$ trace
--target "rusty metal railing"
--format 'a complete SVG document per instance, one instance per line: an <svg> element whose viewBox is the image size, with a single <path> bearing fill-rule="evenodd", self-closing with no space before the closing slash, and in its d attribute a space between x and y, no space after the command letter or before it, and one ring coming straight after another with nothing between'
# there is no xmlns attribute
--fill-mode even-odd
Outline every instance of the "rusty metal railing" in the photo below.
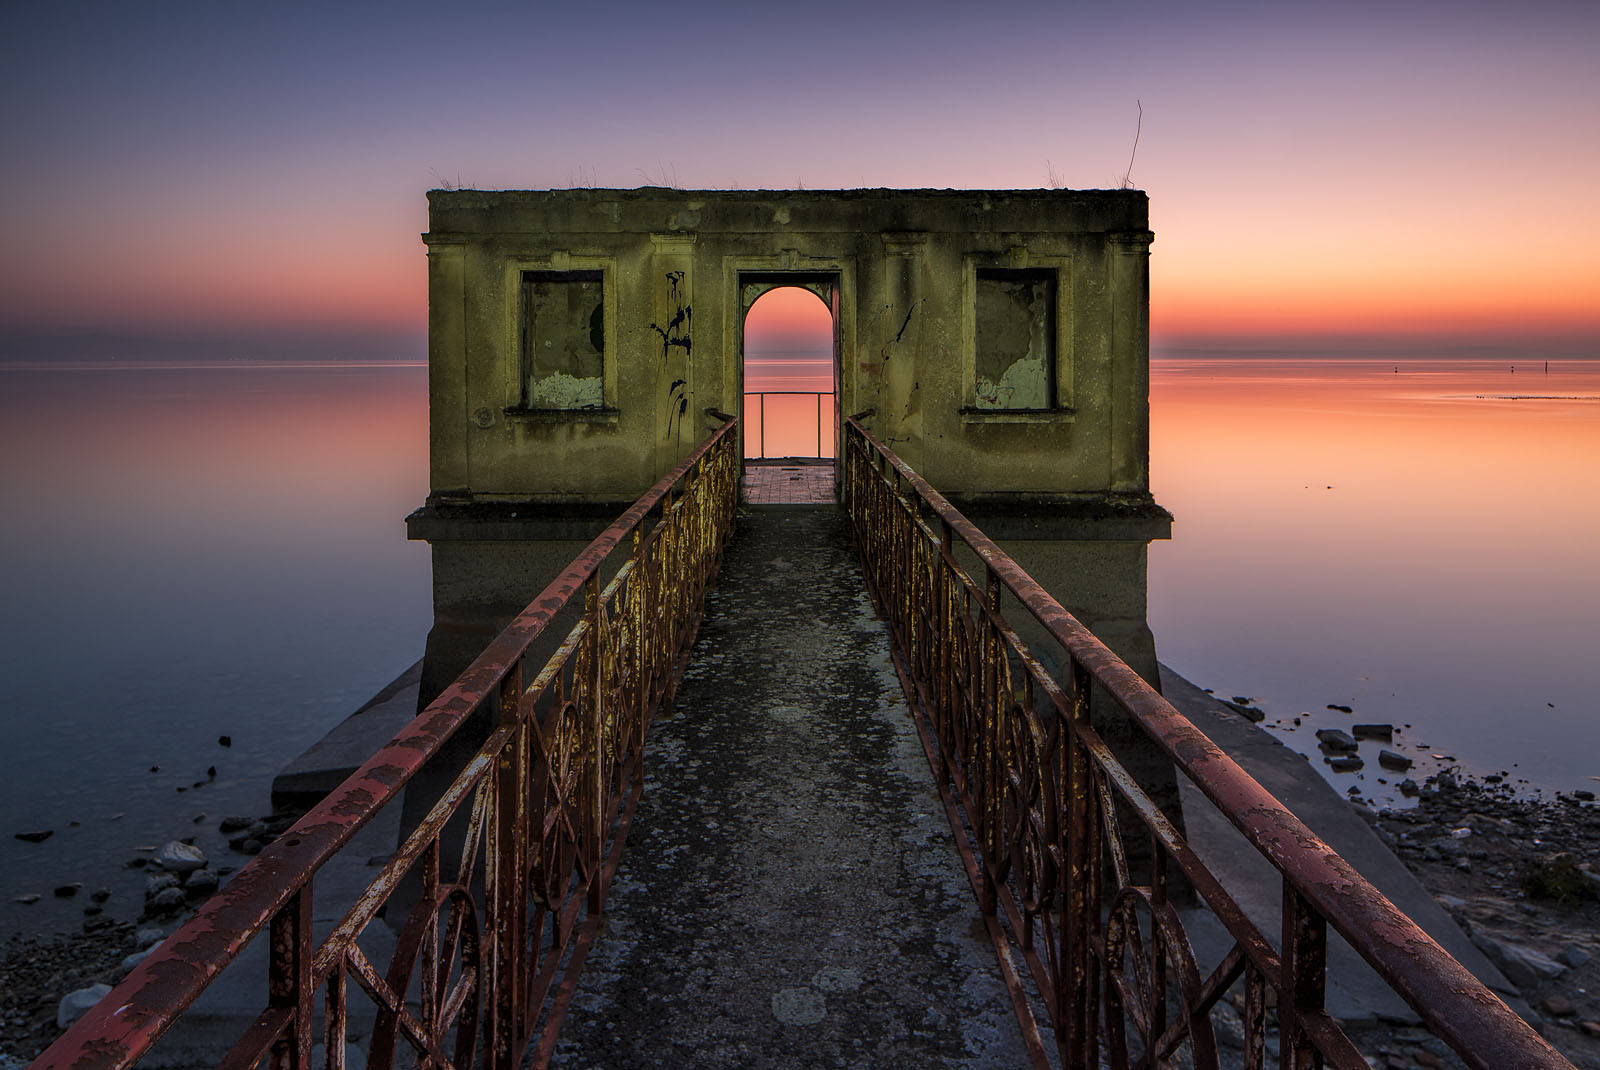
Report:
<svg viewBox="0 0 1600 1070"><path fill-rule="evenodd" d="M812 423L815 434L815 454L798 456L815 456L819 458L830 458L834 456L836 432L828 435L826 443L824 433L835 414L837 406L837 393L830 391L760 391L745 393L745 424L748 430L753 425L750 418L751 398L755 399L756 410L753 429L756 439L756 451L752 453L747 442L744 455L749 459L767 459L766 449L767 411L766 401L767 397L812 397L815 401L815 417ZM824 412L824 399L829 399L829 412ZM774 456L796 456L792 454L774 454ZM828 452L824 452L825 444Z"/></svg>
<svg viewBox="0 0 1600 1070"><path fill-rule="evenodd" d="M1266 1065L1269 992L1275 998L1281 1067L1323 1066L1366 1070L1367 1062L1324 1005L1328 926L1336 930L1467 1064L1481 1070L1572 1068L1570 1063L1069 614L988 538L856 421L847 420L845 474L851 520L871 593L892 634L895 658L1035 1063L1076 1069L1100 1066L1102 1046L1113 1068L1165 1066L1179 1054L1197 1068L1216 1068L1220 1058L1211 1016L1220 1001L1241 989L1246 1068ZM1153 741L1282 876L1283 926L1277 942L1255 925L1099 736L1090 719L1091 694L1097 690ZM1173 895L1181 879L1226 930L1233 947L1202 976ZM1059 683L1019 637L1001 597L1043 627L1065 660ZM975 556L981 580L960 563L959 543ZM1042 1037L1040 1019L1054 1032L1053 1055Z"/></svg>
<svg viewBox="0 0 1600 1070"><path fill-rule="evenodd" d="M227 1054L222 1066L311 1067L313 1044L324 1042L325 1066L343 1069L352 995L375 1008L367 1066L517 1067L531 1046L536 1065L548 1062L562 1017L591 942L642 786L642 749L652 716L672 695L732 525L737 498L738 430L732 419L587 547L430 706L332 793L248 865L34 1063L34 1067L126 1067L138 1060L250 942L265 938L270 946L260 1014ZM493 725L489 734L419 825L327 935L312 933L312 894L318 872L480 710ZM409 873L422 889L387 963L373 961L358 942ZM525 682L530 645L569 602L582 597L583 617L531 683ZM601 568L619 547L627 557L602 591ZM458 849L445 827L466 827Z"/></svg>

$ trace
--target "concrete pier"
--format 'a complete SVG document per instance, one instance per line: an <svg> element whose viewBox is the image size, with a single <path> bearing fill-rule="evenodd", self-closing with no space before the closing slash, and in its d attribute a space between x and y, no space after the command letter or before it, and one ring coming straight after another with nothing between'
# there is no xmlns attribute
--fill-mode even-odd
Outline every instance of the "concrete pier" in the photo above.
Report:
<svg viewBox="0 0 1600 1070"><path fill-rule="evenodd" d="M608 906L608 929L590 953L553 1064L564 1067L1020 1066L1029 1060L890 660L887 636L866 595L842 513L827 508L756 510L741 516L673 712L651 729L645 793Z"/></svg>

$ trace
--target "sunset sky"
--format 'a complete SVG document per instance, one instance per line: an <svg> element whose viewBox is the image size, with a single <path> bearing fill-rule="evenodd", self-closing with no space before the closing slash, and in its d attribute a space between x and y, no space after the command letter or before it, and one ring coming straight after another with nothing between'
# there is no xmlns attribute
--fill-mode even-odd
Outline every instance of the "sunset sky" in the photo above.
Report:
<svg viewBox="0 0 1600 1070"><path fill-rule="evenodd" d="M1083 13L1064 3L824 3L505 4L501 5L122 3L7 4L0 16L5 101L2 219L11 250L0 268L0 337L83 329L184 339L301 339L332 354L363 345L420 358L425 320L424 190L446 184L504 188L670 184L687 188L1119 186L1128 167L1140 101L1144 119L1130 180L1152 197L1152 328L1157 349L1495 346L1530 353L1600 354L1600 4L1575 2L1099 5Z"/></svg>

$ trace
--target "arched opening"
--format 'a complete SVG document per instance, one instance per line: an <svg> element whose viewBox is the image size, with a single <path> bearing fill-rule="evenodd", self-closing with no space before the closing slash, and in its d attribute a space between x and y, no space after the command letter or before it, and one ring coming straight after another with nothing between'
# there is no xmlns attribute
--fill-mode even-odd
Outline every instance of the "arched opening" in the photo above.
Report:
<svg viewBox="0 0 1600 1070"><path fill-rule="evenodd" d="M743 327L744 395L744 456L748 459L830 459L834 457L837 394L835 386L835 330L833 310L816 291L797 285L777 285L760 294L748 308Z"/></svg>

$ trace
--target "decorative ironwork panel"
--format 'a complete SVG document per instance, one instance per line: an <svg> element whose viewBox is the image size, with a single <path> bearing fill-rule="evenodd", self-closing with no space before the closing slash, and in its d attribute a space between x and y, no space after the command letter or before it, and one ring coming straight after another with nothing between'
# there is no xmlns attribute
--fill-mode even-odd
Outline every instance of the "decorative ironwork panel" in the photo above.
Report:
<svg viewBox="0 0 1600 1070"><path fill-rule="evenodd" d="M40 1058L36 1067L130 1067L251 941L267 940L270 965L261 1013L222 1061L227 1067L310 1067L314 1044L322 1044L327 1067L343 1067L352 1002L368 1005L374 1014L366 1065L449 1068L546 1063L605 901L642 788L642 753L651 718L671 699L736 514L739 457L737 423L730 420L583 551L426 710L230 882ZM312 933L312 887L317 873L474 715L486 715L493 728L436 803L326 937ZM583 617L529 683L528 647L564 607L581 599ZM360 938L375 923L399 930L388 961L373 961ZM402 885L416 887L416 901L400 924L378 913L400 909ZM601 569L614 553L626 558L602 588Z"/></svg>
<svg viewBox="0 0 1600 1070"><path fill-rule="evenodd" d="M1335 929L1468 1065L1486 1070L1508 1067L1571 1068L1566 1060L1093 636L978 529L855 420L847 420L843 462L848 508L868 587L892 637L895 659L1035 1063L1071 1067L1219 1066L1218 1021L1227 1016L1244 1047L1244 1066L1365 1068L1368 1063L1323 1005L1328 929ZM1092 694L1143 731L1281 874L1284 930L1270 935L1257 927L1098 734L1089 717ZM1172 889L1178 877L1233 941L1230 949L1205 971L1198 962ZM1060 676L1048 671L1010 623L1023 614L1038 622L1058 648Z"/></svg>

